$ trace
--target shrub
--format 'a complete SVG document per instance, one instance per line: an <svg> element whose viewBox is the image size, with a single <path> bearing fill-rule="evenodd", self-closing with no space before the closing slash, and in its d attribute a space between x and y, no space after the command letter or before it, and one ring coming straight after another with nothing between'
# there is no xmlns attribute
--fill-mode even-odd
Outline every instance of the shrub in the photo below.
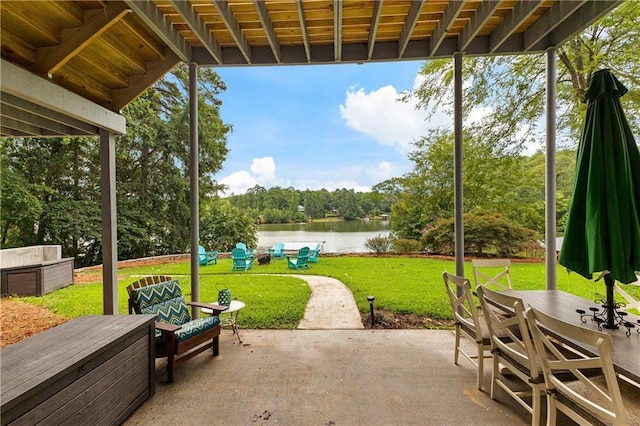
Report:
<svg viewBox="0 0 640 426"><path fill-rule="evenodd" d="M365 241L365 248L377 254L388 253L392 246L394 238L392 234L386 235L381 234L376 236Z"/></svg>
<svg viewBox="0 0 640 426"><path fill-rule="evenodd" d="M406 253L419 252L423 250L424 246L421 242L413 239L402 238L398 238L393 241L392 245L394 253Z"/></svg>
<svg viewBox="0 0 640 426"><path fill-rule="evenodd" d="M465 252L479 255L483 255L486 249L494 250L498 256L509 256L524 250L527 245L535 240L533 231L511 222L505 217L497 213L479 211L475 211L464 215L464 230ZM444 219L437 222L435 228L427 232L424 237L425 246L429 247L430 252L442 254L452 254L454 250L454 219Z"/></svg>

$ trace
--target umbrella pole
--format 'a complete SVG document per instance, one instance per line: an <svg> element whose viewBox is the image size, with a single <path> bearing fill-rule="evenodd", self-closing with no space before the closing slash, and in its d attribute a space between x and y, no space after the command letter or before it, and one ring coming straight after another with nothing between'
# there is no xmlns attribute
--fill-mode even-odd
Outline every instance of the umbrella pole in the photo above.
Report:
<svg viewBox="0 0 640 426"><path fill-rule="evenodd" d="M607 316L605 324L603 324L603 327L609 329L616 329L619 327L615 322L614 316L615 314L614 289L614 285L615 281L611 278L610 274L606 274L604 277L606 288L606 297L605 308Z"/></svg>

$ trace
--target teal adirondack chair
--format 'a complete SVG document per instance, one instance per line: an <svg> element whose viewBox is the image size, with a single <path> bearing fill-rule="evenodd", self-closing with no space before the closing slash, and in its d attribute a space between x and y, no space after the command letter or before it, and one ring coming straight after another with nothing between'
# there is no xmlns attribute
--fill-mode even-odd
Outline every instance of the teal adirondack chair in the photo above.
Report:
<svg viewBox="0 0 640 426"><path fill-rule="evenodd" d="M306 269L310 269L310 266L308 265L309 251L309 247L304 247L299 249L297 257L286 256L288 269L293 269L297 270Z"/></svg>
<svg viewBox="0 0 640 426"><path fill-rule="evenodd" d="M319 259L318 258L322 245L321 241L320 243L318 243L315 249L311 251L308 259L309 262L318 263L319 263Z"/></svg>
<svg viewBox="0 0 640 426"><path fill-rule="evenodd" d="M283 242L279 242L274 245L274 247L269 249L268 251L271 257L280 259L284 258L284 244Z"/></svg>
<svg viewBox="0 0 640 426"><path fill-rule="evenodd" d="M232 271L246 271L252 268L253 256L247 256L245 250L235 247L237 248L232 249L232 263L233 261Z"/></svg>
<svg viewBox="0 0 640 426"><path fill-rule="evenodd" d="M218 255L218 251L207 251L204 247L200 245L199 248L199 265L208 265L212 263L217 264Z"/></svg>
<svg viewBox="0 0 640 426"><path fill-rule="evenodd" d="M246 254L247 257L249 257L253 258L254 256L254 250L252 249L247 248L246 244L242 242L238 242L236 245L236 248L240 248L244 250Z"/></svg>

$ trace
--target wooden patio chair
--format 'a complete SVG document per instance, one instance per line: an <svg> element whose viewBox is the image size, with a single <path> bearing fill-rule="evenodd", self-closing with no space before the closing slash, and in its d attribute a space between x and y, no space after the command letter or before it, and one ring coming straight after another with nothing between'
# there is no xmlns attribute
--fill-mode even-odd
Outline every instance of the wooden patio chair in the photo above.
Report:
<svg viewBox="0 0 640 426"><path fill-rule="evenodd" d="M269 255L273 258L281 259L284 258L284 243L282 242L277 242L273 247L268 250Z"/></svg>
<svg viewBox="0 0 640 426"><path fill-rule="evenodd" d="M254 258L253 256L248 256L244 249L235 247L237 248L232 249L232 256L231 256L233 264L232 265L232 271L246 271L251 269Z"/></svg>
<svg viewBox="0 0 640 426"><path fill-rule="evenodd" d="M288 269L302 270L303 269L310 269L310 265L308 265L309 251L309 247L303 247L298 250L297 257L286 256L287 260L287 265Z"/></svg>
<svg viewBox="0 0 640 426"><path fill-rule="evenodd" d="M640 425L640 391L631 384L616 377L611 354L614 350L614 345L610 335L582 325L576 325L565 322L542 312L531 306L525 313L543 369L547 398L547 425L556 425L558 410L580 425L606 424L621 425ZM569 358L554 344L558 336L590 346L590 350L582 352L579 357ZM571 374L571 380L566 379L567 374Z"/></svg>
<svg viewBox="0 0 640 426"><path fill-rule="evenodd" d="M511 275L510 271L511 263L509 259L472 259L472 266L474 277L475 287L482 286L491 288L499 291L502 290L513 290Z"/></svg>
<svg viewBox="0 0 640 426"><path fill-rule="evenodd" d="M477 369L477 388L482 390L482 381L484 373L484 358L490 358L491 343L488 329L484 320L479 314L471 290L471 284L467 278L453 275L445 271L442 275L447 293L450 301L453 312L455 327L454 364L458 366L458 361L460 353L470 361ZM461 346L461 338L467 338L473 342L476 348L476 354L467 353Z"/></svg>
<svg viewBox="0 0 640 426"><path fill-rule="evenodd" d="M217 265L218 255L218 251L207 251L203 246L199 246L199 265L208 265L212 263Z"/></svg>
<svg viewBox="0 0 640 426"><path fill-rule="evenodd" d="M539 426L541 418L541 397L545 392L544 378L535 348L530 335L524 312L524 304L522 299L494 291L484 286L479 286L477 290L483 314L486 320L491 338L491 352L493 356L493 366L490 397L496 399L497 386L501 388L532 415L532 426ZM526 391L521 391L511 379L517 378L530 388Z"/></svg>
<svg viewBox="0 0 640 426"><path fill-rule="evenodd" d="M319 259L318 258L320 251L322 247L322 243L321 242L317 244L315 249L310 251L308 262L319 263Z"/></svg>
<svg viewBox="0 0 640 426"><path fill-rule="evenodd" d="M236 245L236 248L239 248L244 250L247 258L253 258L254 256L254 250L249 248L248 248L246 244L242 242L238 242Z"/></svg>
<svg viewBox="0 0 640 426"><path fill-rule="evenodd" d="M155 348L155 358L167 358L167 370L168 382L174 382L175 370L177 365L208 349L212 350L213 356L218 356L219 349L220 320L218 315L228 307L204 303L186 301L182 294L181 288L177 280L173 280L167 276L150 276L141 279L127 286L129 314L151 314L156 315ZM210 309L213 315L198 319L191 319L188 306Z"/></svg>

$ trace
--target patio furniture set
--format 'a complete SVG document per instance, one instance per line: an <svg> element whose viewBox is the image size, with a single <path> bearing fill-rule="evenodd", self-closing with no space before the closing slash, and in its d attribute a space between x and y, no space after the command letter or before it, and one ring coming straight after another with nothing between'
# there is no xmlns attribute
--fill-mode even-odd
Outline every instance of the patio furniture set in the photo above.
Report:
<svg viewBox="0 0 640 426"><path fill-rule="evenodd" d="M626 333L622 330L609 330L578 320L574 308L590 301L561 291L551 290L521 291L513 289L509 260L472 260L475 285L473 289L469 279L444 272L443 278L455 319L455 337L454 362L457 366L460 353L477 367L477 388L481 390L485 358L492 358L491 398L496 400L498 388L507 393L532 415L532 425L540 425L542 412L542 397L546 395L547 409L547 424L556 424L559 412L579 424L640 424L640 333ZM462 336L475 344L475 353L465 351L461 344ZM627 321L640 321L640 317L628 314Z"/></svg>
<svg viewBox="0 0 640 426"><path fill-rule="evenodd" d="M254 249L247 248L246 244L238 242L232 252L231 258L233 262L232 271L246 271L252 268L254 259L257 257L260 264L264 264L269 263L271 259L281 259L286 258L287 262L287 268L298 270L310 269L309 262L315 263L319 263L318 257L322 247L323 242L318 242L313 250L310 249L307 243L284 243L279 242L269 249L267 253L259 255L255 253ZM298 251L296 256L290 255L292 246L298 247L300 244L304 245L295 249Z"/></svg>

